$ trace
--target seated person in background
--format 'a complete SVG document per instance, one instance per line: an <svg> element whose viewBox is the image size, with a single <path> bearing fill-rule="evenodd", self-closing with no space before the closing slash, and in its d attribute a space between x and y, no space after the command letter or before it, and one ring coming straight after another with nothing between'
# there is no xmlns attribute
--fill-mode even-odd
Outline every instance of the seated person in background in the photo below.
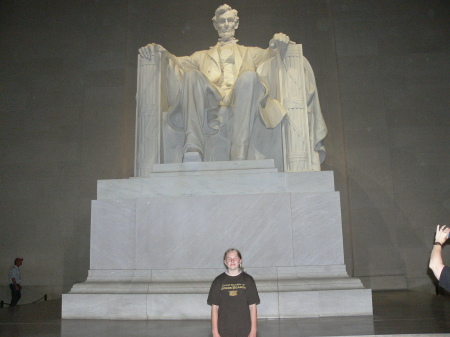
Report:
<svg viewBox="0 0 450 337"><path fill-rule="evenodd" d="M443 288L448 291L450 291L450 267L444 265L442 257L442 252L443 246L448 238L449 237L450 229L445 225L441 227L438 224L435 237L435 242L431 253L429 267L433 272L435 276L439 282L439 286Z"/></svg>

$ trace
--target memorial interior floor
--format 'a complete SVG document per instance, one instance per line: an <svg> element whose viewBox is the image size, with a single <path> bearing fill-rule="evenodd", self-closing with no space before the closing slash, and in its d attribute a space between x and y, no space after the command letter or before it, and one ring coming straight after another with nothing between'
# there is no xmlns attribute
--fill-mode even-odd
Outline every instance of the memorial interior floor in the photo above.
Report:
<svg viewBox="0 0 450 337"><path fill-rule="evenodd" d="M439 296L409 291L372 292L374 316L284 319L266 320L258 320L258 337L340 336L395 335L436 335L450 333L450 296ZM61 300L51 300L51 301L20 305L15 307L0 309L0 337L14 337L37 336L54 337L58 336L67 337L81 336L86 337L116 337L121 336L139 337L143 336L152 337L211 337L209 321L178 320L174 321L119 321L97 320L61 320Z"/></svg>

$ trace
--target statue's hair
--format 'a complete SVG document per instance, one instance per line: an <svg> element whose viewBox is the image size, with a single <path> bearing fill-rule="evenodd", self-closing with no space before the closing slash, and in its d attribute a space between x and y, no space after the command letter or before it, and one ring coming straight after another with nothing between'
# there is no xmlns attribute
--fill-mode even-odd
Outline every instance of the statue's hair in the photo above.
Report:
<svg viewBox="0 0 450 337"><path fill-rule="evenodd" d="M234 251L237 253L238 257L242 260L242 256L239 250L234 248L231 248L227 250L224 254L223 261L225 261L228 253ZM245 272L245 270L241 263L239 267L240 270ZM225 267L227 268L226 264Z"/></svg>
<svg viewBox="0 0 450 337"><path fill-rule="evenodd" d="M216 9L215 14L212 19L213 20L213 24L217 31L217 18L221 15L228 11L231 11L235 16L235 20L238 24L239 21L238 12L236 9L232 9L231 6L227 5L228 4L223 4Z"/></svg>

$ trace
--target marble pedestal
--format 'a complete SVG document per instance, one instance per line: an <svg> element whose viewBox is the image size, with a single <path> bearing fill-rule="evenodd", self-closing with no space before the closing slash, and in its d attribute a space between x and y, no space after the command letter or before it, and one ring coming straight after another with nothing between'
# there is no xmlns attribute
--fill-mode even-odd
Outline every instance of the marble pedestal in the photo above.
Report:
<svg viewBox="0 0 450 337"><path fill-rule="evenodd" d="M215 276L224 271L222 260L223 252L230 247L238 248L243 253L243 264L256 281L261 300L258 310L259 318L315 317L322 316L372 315L371 290L363 287L360 280L347 276L344 264L339 192L334 191L333 172L311 172L279 173L271 160L257 161L215 162L155 165L151 177L98 181L98 199L92 202L91 247L90 268L87 281L74 285L69 293L62 296L62 319L210 319L210 307L205 303L210 285Z"/></svg>

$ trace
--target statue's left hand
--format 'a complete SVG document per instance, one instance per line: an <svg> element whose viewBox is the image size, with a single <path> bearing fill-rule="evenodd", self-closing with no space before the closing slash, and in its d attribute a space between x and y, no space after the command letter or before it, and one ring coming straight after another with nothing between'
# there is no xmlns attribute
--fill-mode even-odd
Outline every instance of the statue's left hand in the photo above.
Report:
<svg viewBox="0 0 450 337"><path fill-rule="evenodd" d="M280 54L283 58L285 54L288 46L290 42L290 38L286 34L280 33L276 33L278 34L274 34L274 36L270 42L269 45L271 48L279 50Z"/></svg>

